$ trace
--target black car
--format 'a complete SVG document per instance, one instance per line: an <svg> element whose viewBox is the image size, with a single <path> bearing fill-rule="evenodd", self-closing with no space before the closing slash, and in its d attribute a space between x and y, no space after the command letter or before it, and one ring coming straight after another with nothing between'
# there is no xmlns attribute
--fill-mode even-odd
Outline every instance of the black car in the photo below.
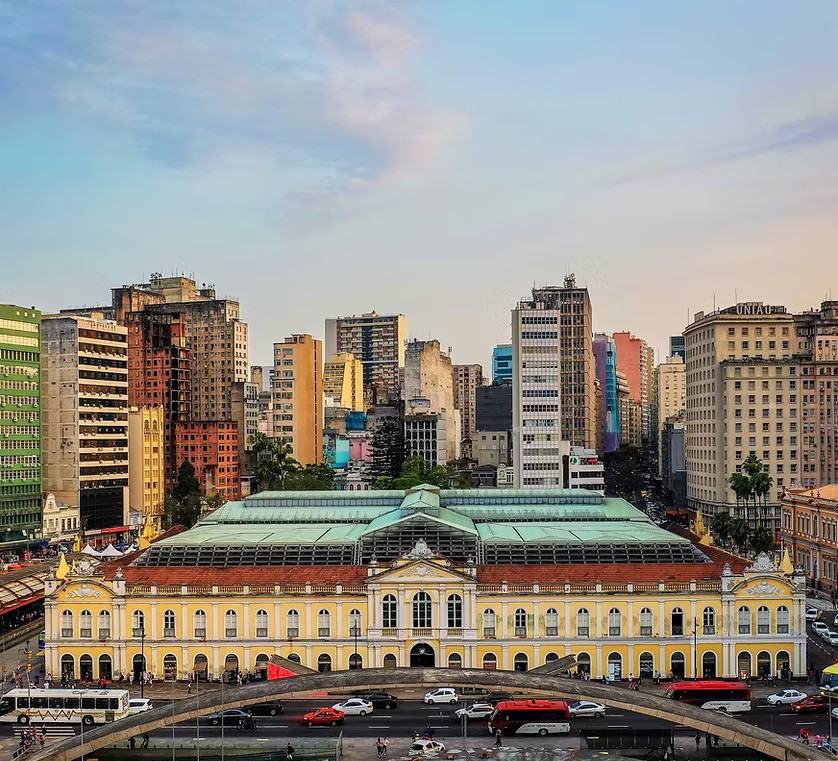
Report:
<svg viewBox="0 0 838 761"><path fill-rule="evenodd" d="M391 694L366 690L355 695L355 697L362 698L372 703L375 709L381 708L385 709L398 708L398 699Z"/></svg>
<svg viewBox="0 0 838 761"><path fill-rule="evenodd" d="M207 718L208 723L215 726L221 725L222 721L225 726L238 725L239 720L253 716L248 709L226 709L226 710L210 714Z"/></svg>
<svg viewBox="0 0 838 761"><path fill-rule="evenodd" d="M486 702L495 705L500 702L505 701L513 700L513 696L508 692L500 691L491 692L480 702Z"/></svg>
<svg viewBox="0 0 838 761"><path fill-rule="evenodd" d="M277 700L254 704L247 707L256 715L269 715L273 716L282 712L283 708L282 702Z"/></svg>

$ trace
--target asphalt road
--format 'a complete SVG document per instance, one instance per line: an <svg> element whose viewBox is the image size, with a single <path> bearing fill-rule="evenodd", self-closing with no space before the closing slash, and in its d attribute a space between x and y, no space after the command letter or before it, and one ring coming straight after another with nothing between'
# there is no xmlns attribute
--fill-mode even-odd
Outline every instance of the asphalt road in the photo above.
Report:
<svg viewBox="0 0 838 761"><path fill-rule="evenodd" d="M455 706L427 706L419 701L402 701L396 709L385 710L381 709L366 717L352 716L346 717L344 725L336 727L303 727L299 721L303 714L312 709L328 705L328 701L299 700L285 702L284 712L276 716L256 716L258 726L255 732L240 733L235 726L226 726L223 731L226 737L276 738L305 736L318 737L336 737L342 730L345 737L376 737L407 738L415 731L421 732L427 727L432 727L437 738L461 736L461 724L450 719ZM752 712L739 716L748 723L789 736L797 736L802 726L808 727L812 734L827 734L829 730L828 715L808 715L798 716L785 707L771 707L763 700L754 700ZM575 736L580 729L620 729L665 728L673 725L654 718L629 712L609 711L603 719L583 718L571 720L571 733ZM196 736L196 725L192 723L175 725L175 738L182 742ZM205 719L200 722L200 737L221 738L221 728L210 726ZM469 737L487 734L486 721L470 721L468 728ZM152 733L151 737L157 739L172 738L172 732L170 728Z"/></svg>

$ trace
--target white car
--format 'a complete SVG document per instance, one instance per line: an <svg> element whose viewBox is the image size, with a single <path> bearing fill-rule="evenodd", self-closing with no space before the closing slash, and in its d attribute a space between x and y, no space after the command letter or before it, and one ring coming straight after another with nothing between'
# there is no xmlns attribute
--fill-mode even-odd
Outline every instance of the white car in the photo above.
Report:
<svg viewBox="0 0 838 761"><path fill-rule="evenodd" d="M833 708L831 713L833 718L838 718L838 708Z"/></svg>
<svg viewBox="0 0 838 761"><path fill-rule="evenodd" d="M439 703L445 703L454 704L459 702L460 698L455 689L451 688L439 688L425 694L424 698L424 702L429 705Z"/></svg>
<svg viewBox="0 0 838 761"><path fill-rule="evenodd" d="M820 621L817 621L812 624L812 630L814 634L821 635L825 632L829 630L829 627L824 623Z"/></svg>
<svg viewBox="0 0 838 761"><path fill-rule="evenodd" d="M818 619L821 615L821 611L815 608L807 608L805 613L805 617L807 621L814 621Z"/></svg>
<svg viewBox="0 0 838 761"><path fill-rule="evenodd" d="M437 741L426 739L420 739L413 742L409 748L409 753L420 753L424 754L441 753L445 751L445 745Z"/></svg>
<svg viewBox="0 0 838 761"><path fill-rule="evenodd" d="M580 717L591 716L597 718L602 717L606 711L606 706L592 701L583 701L571 702L568 707L571 717Z"/></svg>
<svg viewBox="0 0 838 761"><path fill-rule="evenodd" d="M767 697L768 705L789 705L805 698L809 696L807 694L794 689L786 689Z"/></svg>
<svg viewBox="0 0 838 761"><path fill-rule="evenodd" d="M833 634L837 633L832 630L827 629L825 630L820 632L820 635L823 640L828 641Z"/></svg>
<svg viewBox="0 0 838 761"><path fill-rule="evenodd" d="M153 707L151 700L146 698L133 698L129 700L128 715L132 715L151 710Z"/></svg>
<svg viewBox="0 0 838 761"><path fill-rule="evenodd" d="M470 719L482 719L486 718L492 714L496 707L489 703L476 702L468 706L456 710L454 716L461 721L463 717Z"/></svg>
<svg viewBox="0 0 838 761"><path fill-rule="evenodd" d="M833 622L834 624L834 625L838 626L838 615L836 615Z"/></svg>
<svg viewBox="0 0 838 761"><path fill-rule="evenodd" d="M824 638L830 645L834 646L838 645L838 633L833 631L832 631Z"/></svg>
<svg viewBox="0 0 838 761"><path fill-rule="evenodd" d="M346 715L353 715L364 716L373 713L374 708L372 703L362 698L350 698L344 702L335 704L331 707L335 710L343 712Z"/></svg>

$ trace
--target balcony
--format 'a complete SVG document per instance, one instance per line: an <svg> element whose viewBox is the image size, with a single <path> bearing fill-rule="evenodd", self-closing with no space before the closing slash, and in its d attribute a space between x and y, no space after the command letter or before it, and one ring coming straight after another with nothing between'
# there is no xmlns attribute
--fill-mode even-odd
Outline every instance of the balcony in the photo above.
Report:
<svg viewBox="0 0 838 761"><path fill-rule="evenodd" d="M463 637L463 631L462 627L449 627L447 630L447 637Z"/></svg>
<svg viewBox="0 0 838 761"><path fill-rule="evenodd" d="M164 628L163 633L163 637L168 639L172 639L176 636L175 632L175 628Z"/></svg>
<svg viewBox="0 0 838 761"><path fill-rule="evenodd" d="M433 637L433 629L429 627L423 627L419 628L412 628L412 637L424 638Z"/></svg>
<svg viewBox="0 0 838 761"><path fill-rule="evenodd" d="M483 631L484 637L491 638L496 638L496 627L484 627Z"/></svg>
<svg viewBox="0 0 838 761"><path fill-rule="evenodd" d="M257 628L256 631L256 637L259 638L267 638L268 636L268 629L266 628Z"/></svg>
<svg viewBox="0 0 838 761"><path fill-rule="evenodd" d="M384 637L394 638L398 637L398 629L394 627L395 628L383 628L381 631L381 636Z"/></svg>
<svg viewBox="0 0 838 761"><path fill-rule="evenodd" d="M237 628L225 628L225 637L229 639L235 639L237 636Z"/></svg>
<svg viewBox="0 0 838 761"><path fill-rule="evenodd" d="M545 627L545 636L550 637L555 637L559 635L559 631L558 627Z"/></svg>
<svg viewBox="0 0 838 761"><path fill-rule="evenodd" d="M206 639L206 628L194 628L194 639Z"/></svg>
<svg viewBox="0 0 838 761"><path fill-rule="evenodd" d="M331 631L329 627L319 627L318 630L318 637L323 638L327 638L331 636Z"/></svg>
<svg viewBox="0 0 838 761"><path fill-rule="evenodd" d="M518 637L522 637L522 638L527 636L527 627L517 627L517 625L514 629L514 636Z"/></svg>
<svg viewBox="0 0 838 761"><path fill-rule="evenodd" d="M73 630L72 628L62 628L61 631L61 637L63 638L67 638L72 639L74 635Z"/></svg>
<svg viewBox="0 0 838 761"><path fill-rule="evenodd" d="M103 629L99 628L99 641L105 641L109 639L111 635L110 629Z"/></svg>
<svg viewBox="0 0 838 761"><path fill-rule="evenodd" d="M287 637L292 638L299 637L299 627L287 627Z"/></svg>
<svg viewBox="0 0 838 761"><path fill-rule="evenodd" d="M715 625L704 625L702 631L704 635L716 635L716 629Z"/></svg>
<svg viewBox="0 0 838 761"><path fill-rule="evenodd" d="M144 636L144 629L141 627L136 627L132 629L132 636L135 638L143 638Z"/></svg>
<svg viewBox="0 0 838 761"><path fill-rule="evenodd" d="M79 630L79 638L90 639L92 638L92 629L88 628L83 628Z"/></svg>
<svg viewBox="0 0 838 761"><path fill-rule="evenodd" d="M671 632L672 636L684 636L684 629L683 625L673 625Z"/></svg>
<svg viewBox="0 0 838 761"><path fill-rule="evenodd" d="M653 626L639 626L639 633L641 637L649 637L653 636Z"/></svg>

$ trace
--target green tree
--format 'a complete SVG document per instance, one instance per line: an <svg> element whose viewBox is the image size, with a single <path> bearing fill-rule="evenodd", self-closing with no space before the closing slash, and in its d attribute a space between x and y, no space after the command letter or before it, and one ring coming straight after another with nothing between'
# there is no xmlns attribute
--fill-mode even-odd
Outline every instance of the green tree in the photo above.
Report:
<svg viewBox="0 0 838 761"><path fill-rule="evenodd" d="M762 552L768 552L775 548L775 536L769 527L765 525L759 525L750 532L749 540L749 544L752 554L757 555Z"/></svg>
<svg viewBox="0 0 838 761"><path fill-rule="evenodd" d="M774 482L770 474L767 471L761 470L751 477L751 489L755 499L761 499L764 506L765 504L767 495L770 491Z"/></svg>
<svg viewBox="0 0 838 761"><path fill-rule="evenodd" d="M749 478L745 473L735 472L729 476L728 481L729 485L736 495L737 507L743 500L746 504L751 494L751 483Z"/></svg>
<svg viewBox="0 0 838 761"><path fill-rule="evenodd" d="M292 447L286 441L269 438L262 433L257 433L254 442L255 463L254 474L259 491L299 491L330 490L334 488L334 470L326 464L311 464L304 467L292 456Z"/></svg>
<svg viewBox="0 0 838 761"><path fill-rule="evenodd" d="M187 460L180 465L177 481L170 495L165 498L164 505L163 521L165 528L180 525L190 528L197 522L201 514L202 506L199 483L195 476L194 466Z"/></svg>
<svg viewBox="0 0 838 761"><path fill-rule="evenodd" d="M372 442L372 456L373 460L372 471L375 476L382 477L396 478L400 476L405 461L403 424L399 418L389 416L381 419L374 432Z"/></svg>
<svg viewBox="0 0 838 761"><path fill-rule="evenodd" d="M737 517L731 520L730 529L730 538L737 548L740 554L747 548L750 534L747 522L745 519Z"/></svg>
<svg viewBox="0 0 838 761"><path fill-rule="evenodd" d="M728 512L720 512L713 517L710 528L720 545L726 546L730 539L730 533L732 518Z"/></svg>
<svg viewBox="0 0 838 761"><path fill-rule="evenodd" d="M444 489L453 488L465 488L459 472L456 468L450 465L432 465L419 456L411 456L406 459L399 475L395 478L380 476L373 484L373 489L388 489L405 490L424 483L434 485Z"/></svg>

